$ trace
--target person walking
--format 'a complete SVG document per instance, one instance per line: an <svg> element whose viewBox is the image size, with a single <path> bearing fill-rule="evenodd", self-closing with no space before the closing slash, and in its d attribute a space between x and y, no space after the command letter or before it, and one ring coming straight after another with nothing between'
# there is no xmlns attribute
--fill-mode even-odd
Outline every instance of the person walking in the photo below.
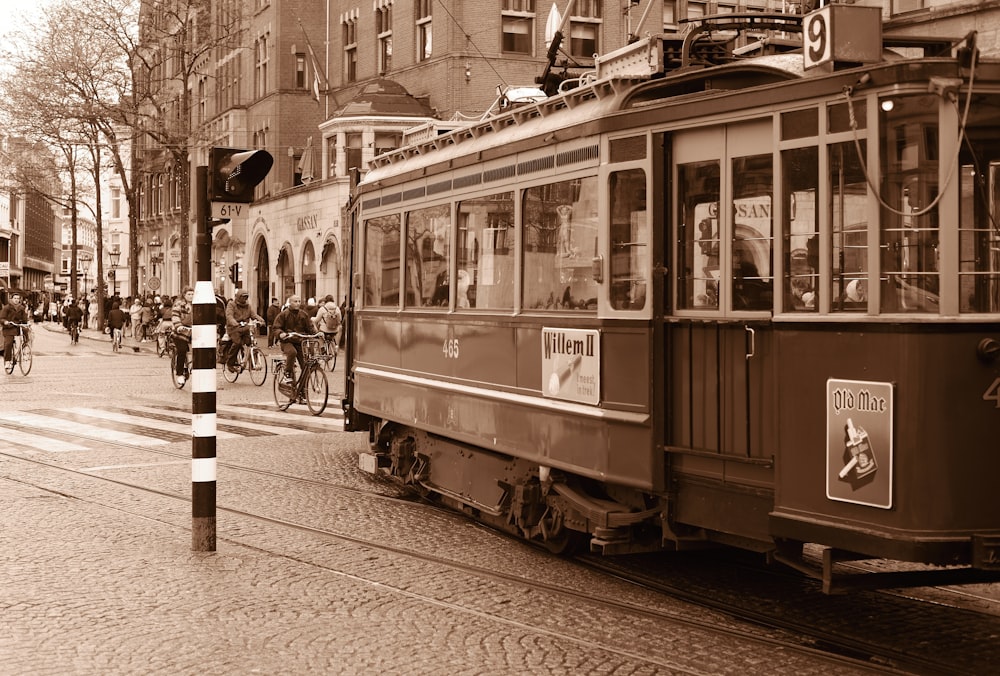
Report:
<svg viewBox="0 0 1000 676"><path fill-rule="evenodd" d="M268 348L273 347L277 341L277 337L275 332L272 328L274 322L281 310L281 308L276 297L272 297L271 302L266 311L266 323L268 339Z"/></svg>
<svg viewBox="0 0 1000 676"><path fill-rule="evenodd" d="M140 337L140 330L142 305L138 296L136 296L129 307L129 316L131 327L132 336L135 340Z"/></svg>
<svg viewBox="0 0 1000 676"><path fill-rule="evenodd" d="M97 319L99 306L96 297L91 297L88 306L89 323L86 328L99 329Z"/></svg>

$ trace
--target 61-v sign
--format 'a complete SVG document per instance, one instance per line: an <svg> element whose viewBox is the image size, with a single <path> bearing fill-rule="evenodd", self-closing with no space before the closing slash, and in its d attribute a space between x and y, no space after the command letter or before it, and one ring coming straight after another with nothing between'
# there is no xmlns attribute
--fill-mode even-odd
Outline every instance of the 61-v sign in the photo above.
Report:
<svg viewBox="0 0 1000 676"><path fill-rule="evenodd" d="M245 219L250 209L250 204L231 202L211 202L211 218L216 219L241 220Z"/></svg>

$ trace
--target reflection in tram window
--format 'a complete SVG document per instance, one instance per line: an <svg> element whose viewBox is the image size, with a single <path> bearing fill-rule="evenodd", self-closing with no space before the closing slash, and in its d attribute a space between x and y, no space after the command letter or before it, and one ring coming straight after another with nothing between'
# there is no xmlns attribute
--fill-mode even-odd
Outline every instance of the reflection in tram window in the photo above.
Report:
<svg viewBox="0 0 1000 676"><path fill-rule="evenodd" d="M644 171L636 169L611 173L609 178L611 258L610 263L610 301L613 308L621 310L640 310L644 308L647 292L647 270L649 263L649 230L646 206L646 180Z"/></svg>
<svg viewBox="0 0 1000 676"><path fill-rule="evenodd" d="M365 220L365 304L371 306L384 306L397 307L399 303L400 279L400 217L396 214Z"/></svg>
<svg viewBox="0 0 1000 676"><path fill-rule="evenodd" d="M881 241L882 255L882 312L939 312L939 258L938 209L934 202L938 192L938 134L937 113L939 97L929 94L887 98L880 110L881 126L885 131L880 149L883 180L881 188L882 198L892 209L883 208Z"/></svg>
<svg viewBox="0 0 1000 676"><path fill-rule="evenodd" d="M1000 95L983 96L982 106L973 105L966 130L967 141L962 148L959 236L959 310L964 313L1000 313L1000 140L995 133L996 111L1000 106Z"/></svg>
<svg viewBox="0 0 1000 676"><path fill-rule="evenodd" d="M597 310L597 285L593 275L592 261L597 251L598 193L596 177L585 177L530 188L523 193L524 278L523 305L526 310L540 309L551 310Z"/></svg>
<svg viewBox="0 0 1000 676"><path fill-rule="evenodd" d="M867 234L868 223L867 219L868 197L867 184L855 144L851 141L828 145L828 158L831 199L830 212L832 247L832 311L867 312L867 299L868 259Z"/></svg>
<svg viewBox="0 0 1000 676"><path fill-rule="evenodd" d="M405 306L410 307L448 307L449 250L451 237L450 208L447 204L412 211L406 214L406 289Z"/></svg>
<svg viewBox="0 0 1000 676"><path fill-rule="evenodd" d="M514 200L512 192L504 192L462 201L458 209L458 239L457 250L458 268L456 276L456 308L512 309L514 298Z"/></svg>
<svg viewBox="0 0 1000 676"><path fill-rule="evenodd" d="M783 310L787 312L817 312L819 304L819 244L818 199L819 188L818 173L818 147L806 147L782 152L783 200L783 236L785 257L784 273L785 277Z"/></svg>
<svg viewBox="0 0 1000 676"><path fill-rule="evenodd" d="M719 225L718 212L720 181L720 163L714 160L681 165L677 166L679 243L678 307L684 309L719 309Z"/></svg>
<svg viewBox="0 0 1000 676"><path fill-rule="evenodd" d="M733 190L733 250L732 254L733 274L732 310L770 310L773 304L772 277L772 235L773 231L772 208L773 182L772 154L732 159Z"/></svg>

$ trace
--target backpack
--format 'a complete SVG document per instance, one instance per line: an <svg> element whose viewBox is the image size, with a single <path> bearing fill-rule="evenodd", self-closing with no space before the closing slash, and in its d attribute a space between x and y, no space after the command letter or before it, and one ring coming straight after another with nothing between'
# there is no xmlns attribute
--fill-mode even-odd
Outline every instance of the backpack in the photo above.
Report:
<svg viewBox="0 0 1000 676"><path fill-rule="evenodd" d="M340 328L341 319L339 309L331 311L324 306L321 308L318 323L320 327L324 332L331 333L335 332Z"/></svg>

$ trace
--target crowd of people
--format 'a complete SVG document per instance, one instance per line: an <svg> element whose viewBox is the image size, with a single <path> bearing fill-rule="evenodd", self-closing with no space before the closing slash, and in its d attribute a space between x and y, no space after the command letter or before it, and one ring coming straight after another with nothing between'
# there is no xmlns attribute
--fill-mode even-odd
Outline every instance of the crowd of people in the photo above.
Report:
<svg viewBox="0 0 1000 676"><path fill-rule="evenodd" d="M30 307L19 293L12 294L11 308L3 307L11 316L3 320L5 360L9 351L7 323L18 319L61 323L73 342L78 342L79 332L72 329L95 329L111 334L116 328L139 343L155 341L158 333L169 333L175 349L175 373L180 386L186 377L185 367L193 320L193 289L187 286L178 297L151 295L121 298L118 294L105 299L104 314L99 313L95 296L76 298L71 296ZM346 307L346 297L339 306L331 294L321 298L309 298L304 306L300 295L291 295L283 305L273 296L263 318L249 305L249 292L240 288L231 300L216 295L216 322L219 338L228 335L227 348L220 358L226 368L236 371L240 347L250 343L249 334L259 325L261 333L266 334L268 348L278 346L286 357L286 378L291 379L296 361L301 369L304 365L301 343L301 335L314 335L321 332L335 345L343 344L342 322Z"/></svg>

